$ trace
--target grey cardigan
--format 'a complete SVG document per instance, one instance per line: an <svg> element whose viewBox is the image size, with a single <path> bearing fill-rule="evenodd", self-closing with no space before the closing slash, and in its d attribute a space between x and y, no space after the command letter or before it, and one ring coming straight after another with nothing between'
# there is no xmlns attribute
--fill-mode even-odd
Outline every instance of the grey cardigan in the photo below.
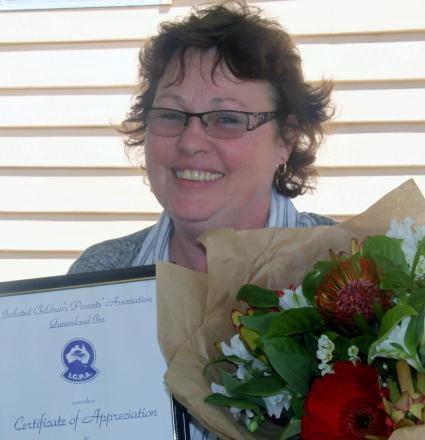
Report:
<svg viewBox="0 0 425 440"><path fill-rule="evenodd" d="M85 250L81 256L74 262L70 268L68 273L78 273L131 267L134 260L138 254L145 238L153 226L123 237L105 241L91 246Z"/></svg>

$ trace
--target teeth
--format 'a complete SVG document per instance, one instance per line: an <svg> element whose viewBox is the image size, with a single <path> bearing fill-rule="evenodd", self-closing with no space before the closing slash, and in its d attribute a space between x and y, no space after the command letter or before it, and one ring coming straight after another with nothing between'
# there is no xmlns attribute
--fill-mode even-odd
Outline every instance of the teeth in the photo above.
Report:
<svg viewBox="0 0 425 440"><path fill-rule="evenodd" d="M182 171L176 171L176 174L178 178L187 180L200 181L213 181L218 179L222 177L224 175L220 173L213 173L204 171L196 170L184 170Z"/></svg>

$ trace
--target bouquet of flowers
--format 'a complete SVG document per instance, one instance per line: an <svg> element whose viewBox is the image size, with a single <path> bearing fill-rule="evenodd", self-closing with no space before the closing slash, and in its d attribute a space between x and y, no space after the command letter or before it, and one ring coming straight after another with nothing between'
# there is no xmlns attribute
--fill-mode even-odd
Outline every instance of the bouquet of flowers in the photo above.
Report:
<svg viewBox="0 0 425 440"><path fill-rule="evenodd" d="M165 379L173 394L197 420L224 440L282 440L298 434L307 439L362 439L419 440L425 437L423 423L424 321L425 298L423 228L406 219L408 215L418 225L425 224L425 199L412 180L385 196L363 213L339 225L302 229L267 229L251 231L214 230L200 239L207 250L208 274L201 274L164 262L157 265L158 337L169 366ZM386 236L391 219L397 219ZM352 438L342 428L352 429ZM355 236L363 242L350 242Z"/></svg>
<svg viewBox="0 0 425 440"><path fill-rule="evenodd" d="M283 440L301 433L304 440L361 439L385 439L397 428L425 424L425 226L415 226L412 219L406 218L401 222L392 221L387 235L368 237L362 244L353 239L351 255L330 252L330 260L317 262L298 287L292 286L280 291L273 291L250 284L244 285L237 294L237 300L247 303L244 313L234 308L230 317L237 333L230 339L230 345L224 342L217 344L223 356L216 361L231 363L235 369L220 371L222 386L212 382L213 393L205 400L209 403L229 408L236 419L243 418L248 430L254 433L267 417L282 424L282 432L278 438Z"/></svg>

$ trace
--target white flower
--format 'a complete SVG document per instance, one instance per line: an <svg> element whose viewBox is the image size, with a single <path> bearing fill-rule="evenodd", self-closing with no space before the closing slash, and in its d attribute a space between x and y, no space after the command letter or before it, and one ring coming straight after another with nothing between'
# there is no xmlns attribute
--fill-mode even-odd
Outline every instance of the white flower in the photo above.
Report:
<svg viewBox="0 0 425 440"><path fill-rule="evenodd" d="M328 362L332 360L332 351L324 349L320 349L316 351L316 357L320 360L324 362Z"/></svg>
<svg viewBox="0 0 425 440"><path fill-rule="evenodd" d="M414 226L414 220L408 217L407 217L399 223L395 220L390 221L390 228L385 235L391 238L402 239L402 250L410 267L412 267L413 261L416 254L419 242L425 237L425 226ZM415 272L418 279L425 276L425 258L421 256Z"/></svg>
<svg viewBox="0 0 425 440"><path fill-rule="evenodd" d="M329 373L333 373L332 365L327 364L332 360L333 356L332 353L335 348L335 344L329 339L329 337L323 334L320 337L317 342L318 346L316 353L317 358L322 361L318 366L321 371L322 376Z"/></svg>
<svg viewBox="0 0 425 440"><path fill-rule="evenodd" d="M246 412L245 413L245 423L247 427L248 428L249 428L251 420L254 416L255 415L250 409L246 409L242 411Z"/></svg>
<svg viewBox="0 0 425 440"><path fill-rule="evenodd" d="M321 370L321 375L323 376L327 374L333 374L334 372L332 366L326 363L322 363L318 365L319 370Z"/></svg>
<svg viewBox="0 0 425 440"><path fill-rule="evenodd" d="M405 318L397 325L396 325L380 344L376 346L377 355L386 355L387 358L391 354L395 354L400 352L400 348L405 351L408 351L404 341L408 326L410 322L411 318L410 316ZM396 343L399 348L395 348L394 345Z"/></svg>
<svg viewBox="0 0 425 440"><path fill-rule="evenodd" d="M226 356L230 356L234 355L243 360L250 361L256 359L248 351L243 343L240 338L238 333L231 338L230 343L230 347L224 342L220 342L220 346L222 353Z"/></svg>
<svg viewBox="0 0 425 440"><path fill-rule="evenodd" d="M407 331L411 318L410 316L403 318L398 325L394 326L392 330L373 348L373 344L370 357L370 361L377 357L383 357L395 359L404 359L413 367L419 371L423 368L416 352L411 353L405 343L405 339Z"/></svg>
<svg viewBox="0 0 425 440"><path fill-rule="evenodd" d="M328 336L323 334L320 337L318 340L318 348L321 349L321 348L326 350L333 351L335 348L335 344L330 340Z"/></svg>
<svg viewBox="0 0 425 440"><path fill-rule="evenodd" d="M224 395L228 397L230 397L230 396L227 392L224 386L218 384L214 382L212 382L211 385L211 389L213 393L216 393Z"/></svg>
<svg viewBox="0 0 425 440"><path fill-rule="evenodd" d="M273 417L279 418L284 408L287 411L290 407L291 400L293 395L287 390L283 390L283 392L275 395L263 398L264 402L266 406L269 417L275 416Z"/></svg>
<svg viewBox="0 0 425 440"><path fill-rule="evenodd" d="M301 285L295 291L291 289L283 289L283 295L279 299L279 304L280 308L286 310L295 308L308 307L312 307L312 306L303 294Z"/></svg>
<svg viewBox="0 0 425 440"><path fill-rule="evenodd" d="M349 347L347 351L348 352L349 360L354 363L359 359L358 352L359 354L359 349L357 346L353 345Z"/></svg>
<svg viewBox="0 0 425 440"><path fill-rule="evenodd" d="M236 377L240 380L245 380L248 376L248 372L244 364L240 364L242 365L239 365L236 373Z"/></svg>
<svg viewBox="0 0 425 440"><path fill-rule="evenodd" d="M256 358L255 358L252 364L252 368L255 370L262 371L266 370L267 368L266 364L265 364L260 360Z"/></svg>
<svg viewBox="0 0 425 440"><path fill-rule="evenodd" d="M249 425L251 418L253 418L255 414L252 410L248 409L242 409L235 407L232 406L228 408L230 409L229 410L237 422L242 414L244 417L244 421L247 427Z"/></svg>
<svg viewBox="0 0 425 440"><path fill-rule="evenodd" d="M230 407L229 409L232 415L234 416L235 420L238 420L240 415L242 411L243 410L235 407Z"/></svg>

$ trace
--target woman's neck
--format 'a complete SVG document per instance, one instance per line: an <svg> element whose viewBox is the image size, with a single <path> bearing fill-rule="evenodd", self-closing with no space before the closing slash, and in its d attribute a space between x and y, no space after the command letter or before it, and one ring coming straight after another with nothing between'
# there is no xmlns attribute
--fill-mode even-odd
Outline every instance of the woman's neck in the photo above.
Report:
<svg viewBox="0 0 425 440"><path fill-rule="evenodd" d="M179 221L174 219L173 224L174 228L170 238L169 249L169 260L182 266L196 271L207 272L207 260L205 248L199 243L198 238L205 232L213 228L226 228L230 227L236 230L241 230L256 229L265 227L269 214L270 198L264 201L264 206L260 207L249 216L240 216L232 222L226 221L214 221L196 222L198 223Z"/></svg>
<svg viewBox="0 0 425 440"><path fill-rule="evenodd" d="M195 271L203 272L207 272L207 261L205 249L198 241L196 237L183 231L174 229L170 239L169 256L170 261L177 263L179 265Z"/></svg>

